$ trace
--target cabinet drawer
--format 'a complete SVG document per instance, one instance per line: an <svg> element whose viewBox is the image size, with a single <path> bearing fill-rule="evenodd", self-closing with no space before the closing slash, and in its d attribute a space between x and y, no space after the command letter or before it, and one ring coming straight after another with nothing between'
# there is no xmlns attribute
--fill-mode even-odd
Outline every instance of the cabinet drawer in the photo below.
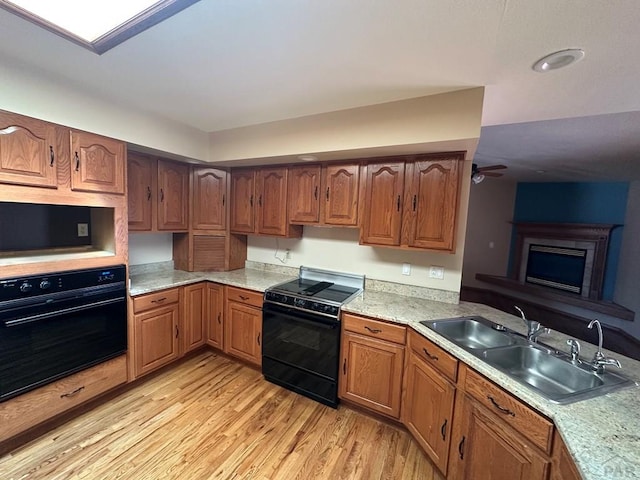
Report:
<svg viewBox="0 0 640 480"><path fill-rule="evenodd" d="M344 313L342 317L343 326L345 330L385 340L404 345L406 342L406 327L383 322Z"/></svg>
<svg viewBox="0 0 640 480"><path fill-rule="evenodd" d="M542 416L473 370L466 368L465 387L466 392L512 427L531 442L547 453L551 452L553 429L553 423Z"/></svg>
<svg viewBox="0 0 640 480"><path fill-rule="evenodd" d="M134 313L138 313L143 312L150 309L179 302L179 289L172 289L164 290L154 293L148 294L133 298Z"/></svg>
<svg viewBox="0 0 640 480"><path fill-rule="evenodd" d="M409 345L418 357L425 361L435 368L444 375L454 382L457 382L458 364L458 360L441 348L415 331L410 330L409 337Z"/></svg>
<svg viewBox="0 0 640 480"><path fill-rule="evenodd" d="M263 294L259 292L243 289L232 287L227 287L227 301L233 301L249 305L256 307L261 308L263 303Z"/></svg>
<svg viewBox="0 0 640 480"><path fill-rule="evenodd" d="M0 404L0 417L2 421L2 427L0 431L0 441L10 438L57 415L85 402L127 381L126 355L121 356L32 391Z"/></svg>

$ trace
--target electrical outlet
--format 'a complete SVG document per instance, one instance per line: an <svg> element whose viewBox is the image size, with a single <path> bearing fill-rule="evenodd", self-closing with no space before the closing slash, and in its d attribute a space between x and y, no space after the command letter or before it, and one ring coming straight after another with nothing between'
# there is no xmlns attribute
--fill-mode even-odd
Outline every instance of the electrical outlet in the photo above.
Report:
<svg viewBox="0 0 640 480"><path fill-rule="evenodd" d="M86 223L78 223L77 226L77 236L80 237L87 237L88 235L88 224Z"/></svg>
<svg viewBox="0 0 640 480"><path fill-rule="evenodd" d="M405 275L410 275L411 273L411 265L408 263L403 263L402 270L402 274Z"/></svg>
<svg viewBox="0 0 640 480"><path fill-rule="evenodd" d="M431 266L429 269L429 278L443 280L444 278L444 269L443 267L435 266Z"/></svg>
<svg viewBox="0 0 640 480"><path fill-rule="evenodd" d="M285 254L285 259L288 260L290 259L291 255L290 249L286 249Z"/></svg>

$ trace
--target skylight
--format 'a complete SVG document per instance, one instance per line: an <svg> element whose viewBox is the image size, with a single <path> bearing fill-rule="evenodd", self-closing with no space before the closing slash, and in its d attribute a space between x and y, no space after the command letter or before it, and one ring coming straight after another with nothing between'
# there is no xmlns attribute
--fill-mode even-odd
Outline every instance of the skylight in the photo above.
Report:
<svg viewBox="0 0 640 480"><path fill-rule="evenodd" d="M70 0L0 0L0 7L22 17L99 54L104 52L189 6L199 0Z"/></svg>

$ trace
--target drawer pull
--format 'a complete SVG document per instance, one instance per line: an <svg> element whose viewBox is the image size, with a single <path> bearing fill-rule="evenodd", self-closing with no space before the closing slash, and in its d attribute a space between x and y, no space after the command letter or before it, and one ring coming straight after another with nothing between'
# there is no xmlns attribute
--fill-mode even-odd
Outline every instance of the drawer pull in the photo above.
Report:
<svg viewBox="0 0 640 480"><path fill-rule="evenodd" d="M261 335L262 334L258 333L257 338L257 343L259 347L261 345L260 340Z"/></svg>
<svg viewBox="0 0 640 480"><path fill-rule="evenodd" d="M464 459L464 452L465 436L463 436L459 444L458 449L460 461Z"/></svg>
<svg viewBox="0 0 640 480"><path fill-rule="evenodd" d="M217 320L219 325L220 323L221 325L221 313L218 313Z"/></svg>
<svg viewBox="0 0 640 480"><path fill-rule="evenodd" d="M439 360L438 356L430 354L430 353L427 349L423 347L423 352L424 352L426 356L432 360L437 361Z"/></svg>
<svg viewBox="0 0 640 480"><path fill-rule="evenodd" d="M376 334L380 333L383 331L380 329L374 329L367 326L363 327L370 332Z"/></svg>
<svg viewBox="0 0 640 480"><path fill-rule="evenodd" d="M515 413L512 411L498 404L495 399L491 396L487 396L487 397L498 410L503 413L507 415L509 415L515 417Z"/></svg>
<svg viewBox="0 0 640 480"><path fill-rule="evenodd" d="M239 298L244 301L248 300L251 297L240 295Z"/></svg>
<svg viewBox="0 0 640 480"><path fill-rule="evenodd" d="M177 338L179 337L179 329L177 325L176 324L175 331L176 329L175 338Z"/></svg>
<svg viewBox="0 0 640 480"><path fill-rule="evenodd" d="M50 167L53 167L54 165L55 159L55 155L52 144L51 146L50 144Z"/></svg>
<svg viewBox="0 0 640 480"><path fill-rule="evenodd" d="M151 191L150 186L147 186L147 201L150 201L151 199L152 192Z"/></svg>
<svg viewBox="0 0 640 480"><path fill-rule="evenodd" d="M314 191L314 199L317 200L318 200L318 185L316 185Z"/></svg>
<svg viewBox="0 0 640 480"><path fill-rule="evenodd" d="M444 422L441 427L441 432L442 440L444 441L446 438L446 429L448 421L448 419L445 419Z"/></svg>
<svg viewBox="0 0 640 480"><path fill-rule="evenodd" d="M165 301L166 299L166 297L162 297L158 299L151 300L151 303L161 303Z"/></svg>
<svg viewBox="0 0 640 480"><path fill-rule="evenodd" d="M346 359L345 357L343 364L343 373L345 376L347 372L346 371Z"/></svg>
<svg viewBox="0 0 640 480"><path fill-rule="evenodd" d="M75 166L75 170L76 172L79 171L80 165L80 161L79 156L77 150L75 153L75 162L76 162Z"/></svg>
<svg viewBox="0 0 640 480"><path fill-rule="evenodd" d="M81 386L71 392L63 394L60 395L60 398L67 398L72 397L76 395L86 388L83 386Z"/></svg>

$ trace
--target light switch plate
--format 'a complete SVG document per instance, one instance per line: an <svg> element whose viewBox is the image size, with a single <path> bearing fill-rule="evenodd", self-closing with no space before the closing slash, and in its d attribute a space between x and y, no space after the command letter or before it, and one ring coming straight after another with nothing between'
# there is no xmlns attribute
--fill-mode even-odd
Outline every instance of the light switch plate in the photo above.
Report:
<svg viewBox="0 0 640 480"><path fill-rule="evenodd" d="M411 264L407 263L403 263L402 270L402 274L405 275L410 275L411 273Z"/></svg>
<svg viewBox="0 0 640 480"><path fill-rule="evenodd" d="M443 280L444 278L444 269L443 267L435 266L431 266L429 269L429 278Z"/></svg>

